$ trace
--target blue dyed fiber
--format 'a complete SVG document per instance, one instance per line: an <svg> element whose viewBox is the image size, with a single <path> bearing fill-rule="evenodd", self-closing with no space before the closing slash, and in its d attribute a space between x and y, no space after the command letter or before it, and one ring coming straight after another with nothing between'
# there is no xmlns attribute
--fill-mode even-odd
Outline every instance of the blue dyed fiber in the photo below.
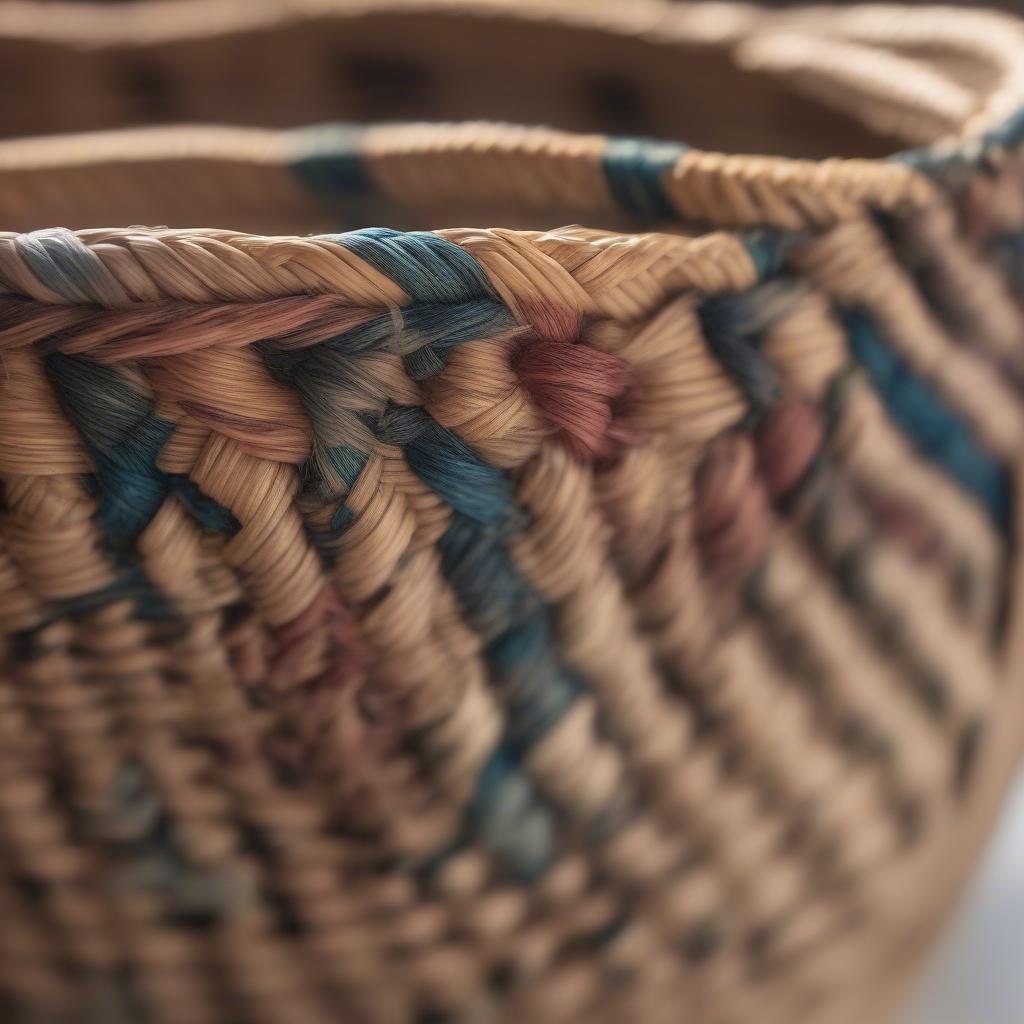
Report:
<svg viewBox="0 0 1024 1024"><path fill-rule="evenodd" d="M740 239L749 253L757 271L759 280L764 281L776 276L780 271L787 256L791 251L805 240L805 236L799 233L768 230L741 232Z"/></svg>
<svg viewBox="0 0 1024 1024"><path fill-rule="evenodd" d="M455 511L481 525L496 527L515 513L512 485L503 472L482 460L455 434L421 413L421 430L406 444L405 451L410 468Z"/></svg>
<svg viewBox="0 0 1024 1024"><path fill-rule="evenodd" d="M204 528L231 538L240 528L240 524L231 512L204 494L188 476L181 474L174 474L169 476L170 487L172 492L185 508Z"/></svg>
<svg viewBox="0 0 1024 1024"><path fill-rule="evenodd" d="M779 392L778 384L771 366L761 355L751 337L752 323L747 299L742 296L723 295L710 298L701 303L698 312L704 336L716 357L738 382L755 411L763 413L775 403Z"/></svg>
<svg viewBox="0 0 1024 1024"><path fill-rule="evenodd" d="M61 614L74 615L120 602L131 602L134 606L136 618L157 621L170 619L175 613L164 597L150 582L140 567L119 560L117 564L118 576L102 588L57 601L56 605Z"/></svg>
<svg viewBox="0 0 1024 1024"><path fill-rule="evenodd" d="M329 237L361 258L400 286L413 302L432 303L459 303L479 298L496 298L495 294L483 269L473 256L460 247L430 232L404 232L383 228L370 228Z"/></svg>
<svg viewBox="0 0 1024 1024"><path fill-rule="evenodd" d="M400 447L407 445L422 433L432 421L422 408L388 402L383 412L375 418L369 414L364 414L362 418L366 425L379 438L387 443Z"/></svg>
<svg viewBox="0 0 1024 1024"><path fill-rule="evenodd" d="M527 883L537 880L553 863L557 855L557 838L554 817L539 799L530 780L522 774L515 759L505 746L499 746L492 754L479 776L476 793L469 810L470 823L486 838L488 846L510 866L517 880Z"/></svg>
<svg viewBox="0 0 1024 1024"><path fill-rule="evenodd" d="M332 447L328 452L331 464L348 488L352 488L366 464L368 460L368 456L354 447L346 445Z"/></svg>
<svg viewBox="0 0 1024 1024"><path fill-rule="evenodd" d="M101 260L71 232L64 229L52 229L17 236L16 243L19 254L34 274L49 288L70 301L95 302L118 286Z"/></svg>
<svg viewBox="0 0 1024 1024"><path fill-rule="evenodd" d="M52 353L46 357L45 368L63 406L85 442L102 451L109 452L131 436L138 426L152 411L152 401L131 387L119 371L112 367L81 357Z"/></svg>
<svg viewBox="0 0 1024 1024"><path fill-rule="evenodd" d="M336 397L351 393L370 400L359 415L374 436L403 450L409 468L453 510L449 526L438 542L442 569L474 631L481 637L507 712L505 732L478 780L478 790L464 825L506 862L518 878L531 879L548 867L556 852L555 814L534 791L518 760L559 720L581 689L579 680L559 664L553 649L549 613L542 598L516 568L505 539L526 518L516 504L513 484L504 472L481 459L458 435L439 424L421 408L393 405L353 368L361 355L377 351L399 351L411 376L423 379L441 370L454 345L514 330L518 324L490 287L482 268L470 254L433 235L373 229L339 236L337 240L398 283L413 301L399 311L387 312L306 352L275 351L269 344L263 349L274 368L286 372L318 425ZM343 444L328 451L335 470L351 487L366 461ZM334 516L330 527L339 533L353 521L351 511L342 505ZM429 862L436 866L446 855L441 850ZM372 412L378 400L385 402L382 412Z"/></svg>
<svg viewBox="0 0 1024 1024"><path fill-rule="evenodd" d="M403 308L402 313L406 329L421 335L432 344L442 343L451 346L478 339L490 338L515 329L519 326L515 318L505 305L497 298L479 298L452 305L428 304L416 304Z"/></svg>
<svg viewBox="0 0 1024 1024"><path fill-rule="evenodd" d="M1014 235L1006 234L996 236L986 244L989 249L1004 268L1014 286L1018 289L1024 288L1024 235Z"/></svg>
<svg viewBox="0 0 1024 1024"><path fill-rule="evenodd" d="M131 437L112 450L104 451L89 445L89 453L94 465L101 499L98 517L102 529L109 536L133 541L145 528L159 509L169 490L169 476L156 468L156 459L173 432L173 424L151 414L139 423Z"/></svg>
<svg viewBox="0 0 1024 1024"><path fill-rule="evenodd" d="M331 464L347 488L351 489L368 461L368 455L349 445L341 445L328 448L328 456ZM355 519L355 513L342 502L332 517L330 525L333 537L339 535L351 526ZM331 534L321 539L329 540Z"/></svg>
<svg viewBox="0 0 1024 1024"><path fill-rule="evenodd" d="M444 369L453 348L465 342L490 338L516 329L519 325L507 308L497 298L478 298L450 305L439 303L414 303L397 310L384 312L359 325L316 346L294 349L275 349L273 342L264 343L261 348L270 358L275 375L289 383L308 389L312 386L337 386L356 367L339 362L337 355L350 356L373 352L391 352L401 354L407 371L413 379L424 379Z"/></svg>
<svg viewBox="0 0 1024 1024"><path fill-rule="evenodd" d="M970 139L960 144L918 148L895 155L892 159L908 165L921 172L956 184L959 179L965 179L977 167L983 163L990 152L999 149L1009 149L1024 143L1024 108L1019 108L1007 120L982 134L979 138Z"/></svg>
<svg viewBox="0 0 1024 1024"><path fill-rule="evenodd" d="M185 854L180 843L174 821L145 771L135 763L129 762L115 780L104 808L94 817L97 830L118 855L111 872L111 883L119 889L148 891L160 903L164 912L205 921L223 919L251 906L255 890L250 876L221 865L195 865Z"/></svg>
<svg viewBox="0 0 1024 1024"><path fill-rule="evenodd" d="M489 338L514 330L519 326L513 315L500 300L483 298L451 306L420 304L403 309L403 320L407 330L424 339L424 345L405 355L404 362L407 371L414 380L425 379L441 371L446 366L451 349L466 342Z"/></svg>
<svg viewBox="0 0 1024 1024"><path fill-rule="evenodd" d="M444 574L460 597L469 624L487 643L501 636L515 624L533 616L544 606L540 595L524 581L515 566L503 540L496 532L481 530L479 524L456 512L439 542Z"/></svg>
<svg viewBox="0 0 1024 1024"><path fill-rule="evenodd" d="M861 312L847 312L843 319L851 349L858 362L865 368L892 418L907 434L924 456L932 460L978 499L1001 529L1008 525L1013 489L1007 471L981 448L974 438L970 428L945 406L940 395L929 382L915 375L896 352L883 342L871 320Z"/></svg>
<svg viewBox="0 0 1024 1024"><path fill-rule="evenodd" d="M993 148L1012 148L1024 143L1024 107L1020 107L1001 124L985 132L982 136L981 147L986 151Z"/></svg>
<svg viewBox="0 0 1024 1024"><path fill-rule="evenodd" d="M87 359L55 353L46 357L46 371L71 422L75 425L93 464L100 503L97 520L106 535L120 541L134 541L147 526L171 490L205 528L232 535L239 527L233 515L208 497L187 477L172 477L156 467L159 454L175 429L174 425L154 414L152 401L132 388L116 369Z"/></svg>
<svg viewBox="0 0 1024 1024"><path fill-rule="evenodd" d="M680 157L689 150L685 145L637 138L610 138L606 144L600 161L609 189L621 208L630 215L641 220L663 220L675 218L677 215L668 198L662 180L665 173L675 166Z"/></svg>
<svg viewBox="0 0 1024 1024"><path fill-rule="evenodd" d="M330 524L333 536L339 535L349 528L355 520L355 514L346 504L340 504L331 519ZM330 537L325 537L324 540L330 539Z"/></svg>
<svg viewBox="0 0 1024 1024"><path fill-rule="evenodd" d="M526 752L548 732L566 713L583 689L583 684L575 675L562 667L555 658L549 620L545 611L540 610L496 638L487 648L487 659L500 673L500 686L504 701L509 710L509 726L505 738L515 752Z"/></svg>
<svg viewBox="0 0 1024 1024"><path fill-rule="evenodd" d="M517 877L527 881L547 869L555 854L556 836L553 812L537 797L517 761L559 720L581 689L578 680L559 664L550 644L549 614L541 597L520 574L506 546L503 534L517 526L520 515L511 483L503 472L482 461L461 439L417 408L392 407L377 425L379 436L403 447L409 467L454 510L449 526L438 542L443 571L473 629L488 643L484 653L498 676L497 683L507 710L506 730L483 775L467 823L497 855L503 858Z"/></svg>

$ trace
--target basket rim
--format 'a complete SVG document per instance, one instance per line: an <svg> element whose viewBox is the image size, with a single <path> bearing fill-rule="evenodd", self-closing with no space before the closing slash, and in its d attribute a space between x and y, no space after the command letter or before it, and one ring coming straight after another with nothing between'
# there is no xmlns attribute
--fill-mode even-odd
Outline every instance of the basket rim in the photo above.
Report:
<svg viewBox="0 0 1024 1024"><path fill-rule="evenodd" d="M955 190L990 153L1024 143L1024 24L1004 13L943 7L907 8L892 5L824 6L762 11L745 4L599 0L584 7L570 0L274 0L243 6L221 0L149 0L126 8L105 4L38 4L17 1L0 7L0 39L45 41L64 48L138 49L247 31L272 32L283 25L394 13L498 19L599 30L614 37L641 37L659 45L729 47L738 67L772 72L873 124L907 132L911 146L885 159L828 157L820 160L696 150L683 144L488 122L327 125L281 130L203 125L119 129L70 135L29 137L0 142L0 181L26 209L49 190L85 197L99 185L116 188L122 177L146 174L204 175L230 194L250 169L266 176L275 200L292 207L356 197L441 204L454 198L508 199L566 209L567 215L546 223L594 222L594 217L613 211L650 225L676 220L726 228L768 227L791 231L816 230L862 215L865 209L886 213L924 208L936 200L935 184ZM973 90L943 74L941 57L984 64L994 82ZM946 125L943 137L926 145L912 145L919 121Z"/></svg>
<svg viewBox="0 0 1024 1024"><path fill-rule="evenodd" d="M801 236L876 212L910 215L938 204L985 163L1024 145L1023 107L1002 126L952 148L910 151L891 161L803 161L700 153L657 141L629 140L632 184L657 192L680 229L623 232L570 225L548 231L443 227L428 233L528 271L532 260L562 265L561 302L569 295L580 313L623 313L641 315L684 286L709 293L747 289ZM30 232L0 231L0 292L54 305L95 305L115 309L153 301L243 302L328 293L354 306L371 309L404 304L403 293L344 248L345 232L308 235L262 235L227 229L136 226L74 230L51 226ZM85 169L81 185L123 160L131 166L204 166L206 161L236 161L243 170L261 161L284 176L295 193L338 192L355 180L355 194L366 194L370 183L352 179L352 161L368 150L399 165L428 148L442 162L497 150L513 169L504 185L508 196L519 196L523 173L539 168L548 199L571 201L579 176L563 175L567 164L595 179L586 200L612 210L620 197L601 175L605 137L486 123L388 125L359 132L343 124L282 131L198 127L122 130L61 138L23 139L0 145L0 180L15 174L32 181L44 168ZM624 289L636 277L652 286L644 303L623 299ZM408 178L398 174L390 191L402 196ZM722 190L728 188L733 204L722 209ZM426 197L436 203L446 187L442 187Z"/></svg>

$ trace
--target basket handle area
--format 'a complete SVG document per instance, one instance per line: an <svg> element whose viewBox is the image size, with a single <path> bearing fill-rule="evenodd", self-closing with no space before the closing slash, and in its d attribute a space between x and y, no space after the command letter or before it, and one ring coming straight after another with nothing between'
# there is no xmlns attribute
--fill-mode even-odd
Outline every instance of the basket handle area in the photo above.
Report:
<svg viewBox="0 0 1024 1024"><path fill-rule="evenodd" d="M81 111L77 123L120 129L70 137L37 135L0 144L0 226L21 231L55 223L77 228L107 223L225 224L270 233L353 225L385 217L393 224L415 209L415 226L445 224L460 214L523 227L598 216L608 228L672 220L729 227L817 228L855 215L866 206L882 210L930 202L931 183L904 162L859 158L809 159L742 155L634 138L479 122L388 123L362 130L342 124L295 130L195 126L124 130L139 114L130 105L155 91L142 72L175 77L165 116L173 120L245 124L269 111L268 122L301 123L323 113L324 82L314 73L316 40L327 35L343 49L369 37L405 56L376 66L345 50L337 110L344 114L364 112L351 102L352 68L395 97L384 114L406 107L419 114L417 80L409 77L408 54L441 47L449 64L460 58L472 75L498 68L479 103L519 112L512 92L536 90L526 114L542 120L548 97L558 119L578 128L586 119L563 104L559 87L576 38L590 60L673 59L673 76L694 75L689 97L672 96L659 69L637 68L641 88L658 91L652 120L661 137L678 138L663 111L687 106L697 115L698 137L733 120L728 95L715 112L720 61L753 78L739 90L747 105L758 103L766 81L827 104L819 128L850 118L877 134L875 149L939 142L949 150L1003 123L1024 104L1024 27L1013 18L991 12L875 6L771 11L740 4L546 0L257 0L244 6L215 0L152 0L135 6L10 3L0 6L0 57L39 65L53 109ZM434 84L438 113L461 113L477 109L459 78ZM536 47L534 53L486 51L507 34ZM785 122L788 105L764 108ZM757 153L757 108L749 120ZM67 127L47 114L40 127Z"/></svg>

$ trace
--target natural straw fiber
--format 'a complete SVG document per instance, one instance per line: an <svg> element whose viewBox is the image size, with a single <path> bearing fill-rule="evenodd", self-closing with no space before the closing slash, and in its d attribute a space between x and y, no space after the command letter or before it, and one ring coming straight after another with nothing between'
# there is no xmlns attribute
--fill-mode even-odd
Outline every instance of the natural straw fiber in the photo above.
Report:
<svg viewBox="0 0 1024 1024"><path fill-rule="evenodd" d="M1001 14L882 6L764 12L748 6L530 0L266 0L249 4L176 1L122 6L0 4L0 66L8 79L0 160L0 600L0 1020L14 1024L384 1024L620 1022L712 1024L867 1024L887 1012L960 889L1024 739L1024 594L1018 562L1024 399L1024 27ZM352 124L402 108L440 123ZM480 122L483 115L558 128Z"/></svg>

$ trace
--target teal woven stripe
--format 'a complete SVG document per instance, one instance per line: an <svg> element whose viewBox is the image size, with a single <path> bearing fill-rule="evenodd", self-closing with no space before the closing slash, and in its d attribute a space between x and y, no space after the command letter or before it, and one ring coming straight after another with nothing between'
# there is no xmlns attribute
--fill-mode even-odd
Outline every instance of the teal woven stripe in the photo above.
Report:
<svg viewBox="0 0 1024 1024"><path fill-rule="evenodd" d="M663 186L663 177L690 148L684 144L632 137L609 137L600 161L610 190L623 211L640 220L666 220L678 217ZM304 186L314 191L336 195L372 193L373 185L360 152L361 128L346 124L326 124L293 131L294 155L288 165ZM924 147L897 153L891 159L953 184L983 163L991 151L1014 148L1024 144L1024 107L1000 125L969 141L953 146ZM33 271L50 284L59 268L42 266L50 258L41 254L33 260Z"/></svg>
<svg viewBox="0 0 1024 1024"><path fill-rule="evenodd" d="M42 283L70 303L99 303L103 305L118 305L127 299L127 293L96 253L67 229L55 228L15 236L14 243L19 256Z"/></svg>
<svg viewBox="0 0 1024 1024"><path fill-rule="evenodd" d="M49 616L42 623L22 632L11 634L12 638L27 651L33 650L39 634L51 623L65 617L74 617L113 605L128 602L132 604L134 617L141 620L158 622L174 619L176 612L169 600L155 587L131 553L120 549L106 551L115 574L112 580L98 589L82 592L66 597L52 599L49 603Z"/></svg>
<svg viewBox="0 0 1024 1024"><path fill-rule="evenodd" d="M857 492L849 487L828 448L814 440L816 413L791 421L783 443L783 433L773 431L771 420L794 402L776 368L759 346L765 330L803 297L792 282L780 281L760 286L744 294L714 296L705 300L699 310L704 335L712 351L741 387L748 401L755 438L764 439L763 426L776 438L758 452L759 473L783 511L793 499L803 504L810 542L833 567L842 600L867 612L866 623L876 645L901 662L905 681L928 714L938 720L949 712L951 690L942 667L927 654L901 644L888 629L897 613L890 596L868 581L861 572L868 556L869 530L859 536L829 528L837 504L858 504ZM919 449L1001 514L1009 497L1000 468L976 446L966 429L925 384L910 375L897 355L871 333L868 319L859 313L846 315L852 358L865 366L892 418ZM775 476L775 469L796 454L793 475ZM801 442L812 441L800 456Z"/></svg>
<svg viewBox="0 0 1024 1024"><path fill-rule="evenodd" d="M607 142L601 161L608 187L622 209L637 220L668 220L677 216L663 185L663 177L689 149L685 145L635 138L611 138Z"/></svg>
<svg viewBox="0 0 1024 1024"><path fill-rule="evenodd" d="M788 255L808 238L801 232L785 232L767 229L738 232L738 237L746 249L756 269L760 281L772 280L781 273Z"/></svg>
<svg viewBox="0 0 1024 1024"><path fill-rule="evenodd" d="M562 716L575 700L581 684L556 660L549 615L540 595L522 578L507 549L506 535L522 523L508 477L476 456L455 434L440 426L420 408L389 405L382 415L362 417L374 435L403 449L410 468L454 510L451 523L438 542L444 574L459 599L470 625L484 639L486 660L500 682L508 719L501 740L483 767L469 813L470 827L525 882L543 873L556 857L555 816L542 802L521 766L521 758ZM366 457L349 445L326 447L329 460L350 487L356 480ZM321 373L315 386L303 382L303 370L291 364L287 371L308 399L319 389L321 402L330 402ZM341 504L331 523L340 533L353 522L350 511ZM332 358L337 361L347 357L336 351Z"/></svg>
<svg viewBox="0 0 1024 1024"><path fill-rule="evenodd" d="M925 457L936 463L943 472L961 485L980 502L1001 530L1008 527L1012 498L1012 488L1008 471L977 443L969 426L946 405L941 395L926 381L915 375L898 353L883 341L869 317L861 311L841 312L852 356L864 367L892 419ZM698 309L705 337L716 356L741 385L756 413L762 414L776 402L779 389L774 370L757 347L757 335L788 306L784 284L762 286L746 294L716 296L706 299Z"/></svg>
<svg viewBox="0 0 1024 1024"><path fill-rule="evenodd" d="M376 227L329 237L361 258L401 287L413 302L449 304L469 302L478 298L497 299L496 294L485 272L476 259L462 248L430 232L418 231L403 232L392 229Z"/></svg>
<svg viewBox="0 0 1024 1024"><path fill-rule="evenodd" d="M300 129L291 133L294 143L294 155L289 164L291 170L306 188L318 192L335 195L362 195L372 191L372 185L360 153L359 147L362 130L357 127L341 124L330 124Z"/></svg>
<svg viewBox="0 0 1024 1024"><path fill-rule="evenodd" d="M112 367L81 357L52 353L46 357L46 372L66 413L80 435L95 469L90 481L99 499L97 522L105 537L120 546L133 543L153 519L166 498L173 493L205 528L231 537L239 528L234 516L207 496L186 476L166 473L157 466L158 456L173 432L174 425L156 415L150 399L132 389L124 377Z"/></svg>
<svg viewBox="0 0 1024 1024"><path fill-rule="evenodd" d="M868 373L893 421L907 434L921 453L936 464L978 499L994 522L1003 530L1008 529L1012 500L1012 487L1008 471L981 448L968 426L945 405L941 397L928 382L916 376L896 352L884 343L872 321L864 313L853 311L845 314L843 319L852 352Z"/></svg>
<svg viewBox="0 0 1024 1024"><path fill-rule="evenodd" d="M533 745L554 727L574 701L583 683L560 662L555 649L551 614L542 597L519 572L508 548L508 537L525 525L508 475L482 460L453 432L440 425L420 408L383 403L380 409L360 413L359 419L375 437L403 449L410 469L454 510L450 526L439 542L443 571L474 630L483 640L485 657L499 685L507 716L503 735L482 768L465 827L475 834L524 881L542 874L557 857L556 812L543 801L520 763ZM495 336L514 328L517 323L498 300L481 265L463 249L430 233L369 229L333 237L397 283L413 302L400 311L408 337L396 340L394 317L370 321L310 349L274 351L271 343L262 348L272 371L298 390L310 414L317 442L349 486L360 473L363 456L343 433L347 412L335 412L338 397L352 399L348 381L357 379L359 356L399 348L417 378L441 369L453 344ZM350 517L338 511L332 524L342 531L350 525Z"/></svg>
<svg viewBox="0 0 1024 1024"><path fill-rule="evenodd" d="M1004 270L1016 295L1024 298L1024 235L1018 234L1000 234L988 241L986 247Z"/></svg>

